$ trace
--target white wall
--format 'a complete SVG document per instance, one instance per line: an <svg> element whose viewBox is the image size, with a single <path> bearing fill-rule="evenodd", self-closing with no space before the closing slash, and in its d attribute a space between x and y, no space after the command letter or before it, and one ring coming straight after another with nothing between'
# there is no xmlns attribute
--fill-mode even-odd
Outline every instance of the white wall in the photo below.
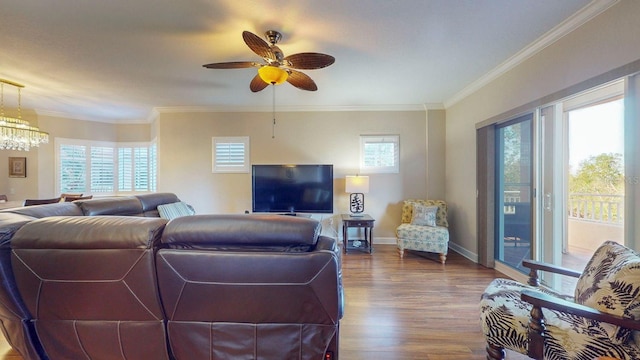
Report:
<svg viewBox="0 0 640 360"><path fill-rule="evenodd" d="M476 176L475 127L478 123L611 70L640 59L640 47L637 42L640 37L640 0L622 0L614 6L481 89L447 109L446 144L446 197L451 210L451 241L472 256L478 254L476 231Z"/></svg>
<svg viewBox="0 0 640 360"><path fill-rule="evenodd" d="M427 195L426 148L426 111L387 112L285 112L276 114L277 123L273 139L271 113L161 113L156 121L159 132L159 190L176 192L181 199L192 204L199 213L242 213L246 210L251 211L251 174L214 174L211 169L212 153L211 138L215 136L250 136L251 164L307 163L334 164L334 214L348 213L348 195L344 191L344 176L359 173L359 135L364 134L400 134L400 174L370 174L370 192L365 195L365 211L376 219L374 237L395 238L395 228L399 224L402 200L411 197L423 198ZM339 222L336 216L334 223L337 229ZM438 157L444 161L441 149Z"/></svg>

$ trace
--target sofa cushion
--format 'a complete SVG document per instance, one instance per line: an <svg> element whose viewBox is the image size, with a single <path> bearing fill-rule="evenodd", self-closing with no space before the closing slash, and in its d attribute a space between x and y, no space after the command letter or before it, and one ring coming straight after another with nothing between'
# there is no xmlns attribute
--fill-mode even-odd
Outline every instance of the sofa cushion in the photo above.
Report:
<svg viewBox="0 0 640 360"><path fill-rule="evenodd" d="M157 208L158 205L174 203L180 201L178 197L173 193L150 193L146 194L134 195L140 202L142 206L142 210L145 217L159 217L159 214Z"/></svg>
<svg viewBox="0 0 640 360"><path fill-rule="evenodd" d="M195 213L194 209L189 205L183 202L176 202L174 203L161 205L157 205L157 209L160 217L166 219L170 220L178 217L194 215Z"/></svg>
<svg viewBox="0 0 640 360"><path fill-rule="evenodd" d="M596 309L603 312L636 320L640 320L640 256L632 250L622 245L612 241L605 241L596 251L586 266L576 285L575 294L576 302ZM628 340L632 332L631 330L608 324L603 324L612 342L622 344Z"/></svg>
<svg viewBox="0 0 640 360"><path fill-rule="evenodd" d="M413 205L411 225L432 226L436 226L436 215L438 208L437 206L426 206L419 204L415 204Z"/></svg>
<svg viewBox="0 0 640 360"><path fill-rule="evenodd" d="M16 233L11 243L12 249L124 249L152 248L158 246L161 232L168 220L157 218L142 218L122 216L81 216L77 217L61 216L55 216L34 220L21 227Z"/></svg>
<svg viewBox="0 0 640 360"><path fill-rule="evenodd" d="M164 246L175 248L194 248L228 250L245 251L278 251L305 252L315 248L322 227L318 221L306 218L278 215L260 215L256 214L244 215L235 215L195 215L176 218L170 221L163 233L162 242Z"/></svg>
<svg viewBox="0 0 640 360"><path fill-rule="evenodd" d="M61 203L36 205L25 207L13 208L4 210L1 212L7 212L24 215L36 218L42 218L52 216L82 216L83 214L81 210L77 206L72 203L66 203Z"/></svg>
<svg viewBox="0 0 640 360"><path fill-rule="evenodd" d="M143 216L143 210L142 205L139 199L133 196L126 196L124 197L119 197L97 198L86 200L77 200L72 203L78 205L85 216L111 215L132 216Z"/></svg>

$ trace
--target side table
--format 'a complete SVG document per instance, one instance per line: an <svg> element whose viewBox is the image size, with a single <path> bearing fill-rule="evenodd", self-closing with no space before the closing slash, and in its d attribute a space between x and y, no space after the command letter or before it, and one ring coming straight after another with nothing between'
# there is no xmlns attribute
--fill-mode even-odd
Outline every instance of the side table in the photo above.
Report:
<svg viewBox="0 0 640 360"><path fill-rule="evenodd" d="M345 253L351 249L357 249L367 251L371 254L373 250L372 231L375 220L370 216L366 214L359 216L353 216L349 214L341 214L343 229L343 248ZM348 240L348 228L364 228L364 241L356 240Z"/></svg>

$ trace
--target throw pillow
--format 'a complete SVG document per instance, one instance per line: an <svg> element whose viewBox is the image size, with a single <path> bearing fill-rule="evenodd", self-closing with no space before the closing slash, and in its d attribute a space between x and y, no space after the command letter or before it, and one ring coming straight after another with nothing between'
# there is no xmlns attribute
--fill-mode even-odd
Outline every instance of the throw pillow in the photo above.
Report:
<svg viewBox="0 0 640 360"><path fill-rule="evenodd" d="M436 227L436 213L439 207L435 206L426 206L418 204L414 204L412 215L412 219L411 224L414 225L431 226Z"/></svg>
<svg viewBox="0 0 640 360"><path fill-rule="evenodd" d="M174 203L161 205L158 205L157 207L160 217L166 219L170 220L178 217L194 215L195 213L194 209L189 205L183 202L178 202Z"/></svg>
<svg viewBox="0 0 640 360"><path fill-rule="evenodd" d="M631 319L640 320L640 255L625 246L612 241L605 241L596 251L587 264L576 285L575 298L576 303L582 304L610 314L616 315ZM613 343L620 344L627 342L632 332L628 329L605 323L601 323Z"/></svg>

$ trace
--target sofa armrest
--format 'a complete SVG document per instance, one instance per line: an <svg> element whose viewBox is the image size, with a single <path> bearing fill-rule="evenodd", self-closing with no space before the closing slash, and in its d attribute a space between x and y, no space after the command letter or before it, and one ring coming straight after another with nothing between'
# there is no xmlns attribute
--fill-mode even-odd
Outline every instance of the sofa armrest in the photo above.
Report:
<svg viewBox="0 0 640 360"><path fill-rule="evenodd" d="M530 269L528 284L536 287L540 285L538 274L538 270L573 277L578 278L581 276L581 272L574 270L551 264L541 262L537 261L524 259L522 262L522 265Z"/></svg>

